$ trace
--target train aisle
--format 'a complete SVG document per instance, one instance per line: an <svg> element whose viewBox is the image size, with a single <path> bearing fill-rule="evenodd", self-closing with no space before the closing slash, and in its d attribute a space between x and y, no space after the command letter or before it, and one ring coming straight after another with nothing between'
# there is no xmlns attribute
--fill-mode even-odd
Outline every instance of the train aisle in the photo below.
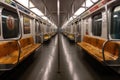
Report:
<svg viewBox="0 0 120 80"><path fill-rule="evenodd" d="M44 44L43 45L36 53L32 59L31 58L27 59L19 65L14 69L12 71L6 72L8 74L4 74L4 75L3 79L0 78L0 80L116 80L120 80L120 76L108 70L103 66L90 57L84 54L80 48L76 45L73 43L72 43L66 38L62 35L59 35L59 39L57 34L55 37L48 42ZM59 50L58 48L59 45ZM59 44L58 42L59 40ZM59 53L59 57L58 55ZM59 68L58 66L59 64Z"/></svg>
<svg viewBox="0 0 120 80"><path fill-rule="evenodd" d="M82 51L76 44L72 43L68 39L61 35L60 37L61 37L60 43L62 47L60 47L61 49L61 53L60 51L61 57L61 74L64 78L64 80L120 80L120 76L112 71L108 71L110 70L108 69L107 68L103 66L98 62L94 59L83 52Z"/></svg>

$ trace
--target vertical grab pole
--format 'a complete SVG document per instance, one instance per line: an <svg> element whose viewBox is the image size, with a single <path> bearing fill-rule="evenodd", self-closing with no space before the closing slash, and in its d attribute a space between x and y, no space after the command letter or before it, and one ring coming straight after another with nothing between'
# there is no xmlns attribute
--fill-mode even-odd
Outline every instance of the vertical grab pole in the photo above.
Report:
<svg viewBox="0 0 120 80"><path fill-rule="evenodd" d="M110 41L108 40L104 42L102 48L102 52L103 60L105 63L105 54L104 53L105 45Z"/></svg>
<svg viewBox="0 0 120 80"><path fill-rule="evenodd" d="M59 50L60 46L60 40L59 42L60 36L60 0L57 0L57 10L58 22L58 73L60 73L60 48Z"/></svg>
<svg viewBox="0 0 120 80"><path fill-rule="evenodd" d="M110 31L108 30L110 30L109 26L109 22L108 13L107 3L105 6L106 17L107 25L106 24L107 28L107 39L110 40L109 37L109 35Z"/></svg>
<svg viewBox="0 0 120 80"><path fill-rule="evenodd" d="M18 5L15 1L17 13L19 18L19 27L20 25L19 29L20 33L19 39L21 39L22 35L22 25L21 27L22 24L20 18L20 13L18 7Z"/></svg>
<svg viewBox="0 0 120 80"><path fill-rule="evenodd" d="M17 13L19 18L19 27L20 25L19 29L20 33L19 40L20 40L22 36L22 33L21 24L22 26L20 18L20 13L18 9L18 5L15 1ZM18 54L18 58L17 63L18 65L20 61L21 47L20 42L17 40L18 50L19 50Z"/></svg>
<svg viewBox="0 0 120 80"><path fill-rule="evenodd" d="M106 60L105 59L104 48L105 50L105 45L110 41L109 36L109 21L108 16L108 12L107 3L105 6L106 17L107 25L107 41L104 42L102 46L102 52L103 60L105 63Z"/></svg>

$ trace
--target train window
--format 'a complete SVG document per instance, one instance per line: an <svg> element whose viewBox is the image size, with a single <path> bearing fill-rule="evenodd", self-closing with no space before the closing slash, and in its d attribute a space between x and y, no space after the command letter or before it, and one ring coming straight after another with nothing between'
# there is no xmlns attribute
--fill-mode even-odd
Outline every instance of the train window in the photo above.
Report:
<svg viewBox="0 0 120 80"><path fill-rule="evenodd" d="M86 35L88 35L88 19L87 18L85 23L86 25Z"/></svg>
<svg viewBox="0 0 120 80"><path fill-rule="evenodd" d="M47 34L49 31L49 27L47 25L46 30Z"/></svg>
<svg viewBox="0 0 120 80"><path fill-rule="evenodd" d="M101 36L102 28L102 14L100 14L102 13L98 14L94 16L93 15L92 26L92 31L93 35L97 36Z"/></svg>
<svg viewBox="0 0 120 80"><path fill-rule="evenodd" d="M19 35L19 18L17 14L17 13L9 11L10 10L3 9L2 12L2 29L3 37L4 39L13 38L17 38Z"/></svg>
<svg viewBox="0 0 120 80"><path fill-rule="evenodd" d="M36 33L40 33L40 25L38 21L35 21L35 31Z"/></svg>
<svg viewBox="0 0 120 80"><path fill-rule="evenodd" d="M23 24L24 30L24 34L29 34L30 32L30 18L26 16L23 16Z"/></svg>
<svg viewBox="0 0 120 80"><path fill-rule="evenodd" d="M38 23L38 32L40 33L41 32L40 23Z"/></svg>
<svg viewBox="0 0 120 80"><path fill-rule="evenodd" d="M77 32L76 31L75 29L76 25L74 23L72 27L73 27L73 33Z"/></svg>
<svg viewBox="0 0 120 80"><path fill-rule="evenodd" d="M80 32L79 25L79 21L77 24L77 32L79 33Z"/></svg>
<svg viewBox="0 0 120 80"><path fill-rule="evenodd" d="M111 18L112 22L111 20L111 26L110 33L112 38L116 39L120 39L120 6L118 6L114 8L112 12L112 20Z"/></svg>
<svg viewBox="0 0 120 80"><path fill-rule="evenodd" d="M38 24L37 23L39 22L35 21L35 33L39 32L37 31L38 29Z"/></svg>

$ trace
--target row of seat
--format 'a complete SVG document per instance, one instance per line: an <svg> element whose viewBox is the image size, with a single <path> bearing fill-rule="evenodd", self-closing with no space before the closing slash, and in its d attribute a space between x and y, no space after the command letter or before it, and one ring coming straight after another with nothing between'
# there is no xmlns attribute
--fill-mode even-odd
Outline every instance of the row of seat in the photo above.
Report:
<svg viewBox="0 0 120 80"><path fill-rule="evenodd" d="M45 42L46 41L48 40L55 35L56 33L53 32L51 33L44 34L43 38Z"/></svg>
<svg viewBox="0 0 120 80"><path fill-rule="evenodd" d="M68 34L68 38L71 40L74 40L74 34Z"/></svg>
<svg viewBox="0 0 120 80"><path fill-rule="evenodd" d="M98 37L85 35L82 42L80 42L76 43L80 46L91 55L99 61L102 62L103 60L102 49L103 45L106 40L106 39ZM117 42L109 41L111 42L108 42L105 46L104 51L105 59L106 61L113 60L117 60L119 56L119 50L120 44Z"/></svg>
<svg viewBox="0 0 120 80"><path fill-rule="evenodd" d="M44 34L44 40L46 41L51 38L50 34Z"/></svg>
<svg viewBox="0 0 120 80"><path fill-rule="evenodd" d="M69 34L71 33L64 32L63 34L71 40L75 40L75 38L74 34Z"/></svg>
<svg viewBox="0 0 120 80"><path fill-rule="evenodd" d="M11 41L7 42L2 42L0 45L0 64L17 64L19 52L19 47L17 41ZM31 37L25 38L20 39L19 41L21 49L20 56L20 62L26 58L27 57L38 48L41 44L38 44L34 43L34 40L32 36Z"/></svg>

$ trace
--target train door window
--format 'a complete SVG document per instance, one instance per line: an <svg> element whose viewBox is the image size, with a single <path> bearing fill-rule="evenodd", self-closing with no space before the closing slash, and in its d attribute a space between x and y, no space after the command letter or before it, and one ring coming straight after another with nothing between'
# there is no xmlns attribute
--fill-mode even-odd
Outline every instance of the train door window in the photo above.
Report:
<svg viewBox="0 0 120 80"><path fill-rule="evenodd" d="M2 12L2 28L3 38L5 39L10 38L14 38L19 36L19 19L18 15L14 12L8 11L10 10L3 9ZM0 33L0 35L1 35L1 34Z"/></svg>
<svg viewBox="0 0 120 80"><path fill-rule="evenodd" d="M40 30L41 34L43 32L43 28L41 20L40 22Z"/></svg>
<svg viewBox="0 0 120 80"><path fill-rule="evenodd" d="M112 16L111 19L112 17L111 22L111 26L110 33L112 38L116 39L120 39L120 6L118 6L114 8L112 12Z"/></svg>
<svg viewBox="0 0 120 80"><path fill-rule="evenodd" d="M75 31L75 24L72 25L73 31L72 33L76 32Z"/></svg>
<svg viewBox="0 0 120 80"><path fill-rule="evenodd" d="M35 22L35 28L36 26L35 31L36 33L40 33L40 25L38 21Z"/></svg>
<svg viewBox="0 0 120 80"><path fill-rule="evenodd" d="M92 20L93 18L92 23L92 31L93 35L97 36L101 36L102 28L102 14L100 14L102 13L98 14L94 16L93 16Z"/></svg>
<svg viewBox="0 0 120 80"><path fill-rule="evenodd" d="M49 32L49 27L47 25L47 32Z"/></svg>
<svg viewBox="0 0 120 80"><path fill-rule="evenodd" d="M78 25L79 25L79 34L81 34L81 20Z"/></svg>
<svg viewBox="0 0 120 80"><path fill-rule="evenodd" d="M85 23L86 25L86 35L88 35L88 19L87 18Z"/></svg>
<svg viewBox="0 0 120 80"><path fill-rule="evenodd" d="M42 22L41 21L39 22L40 34L42 31L42 24L41 26Z"/></svg>
<svg viewBox="0 0 120 80"><path fill-rule="evenodd" d="M79 22L77 22L77 33L81 32L80 31L79 26Z"/></svg>
<svg viewBox="0 0 120 80"><path fill-rule="evenodd" d="M35 21L35 33L39 32L38 31L38 23L39 22Z"/></svg>
<svg viewBox="0 0 120 80"><path fill-rule="evenodd" d="M30 18L26 16L23 16L23 24L24 30L24 34L29 34L30 32Z"/></svg>
<svg viewBox="0 0 120 80"><path fill-rule="evenodd" d="M41 32L40 23L38 21L38 32L40 33Z"/></svg>

